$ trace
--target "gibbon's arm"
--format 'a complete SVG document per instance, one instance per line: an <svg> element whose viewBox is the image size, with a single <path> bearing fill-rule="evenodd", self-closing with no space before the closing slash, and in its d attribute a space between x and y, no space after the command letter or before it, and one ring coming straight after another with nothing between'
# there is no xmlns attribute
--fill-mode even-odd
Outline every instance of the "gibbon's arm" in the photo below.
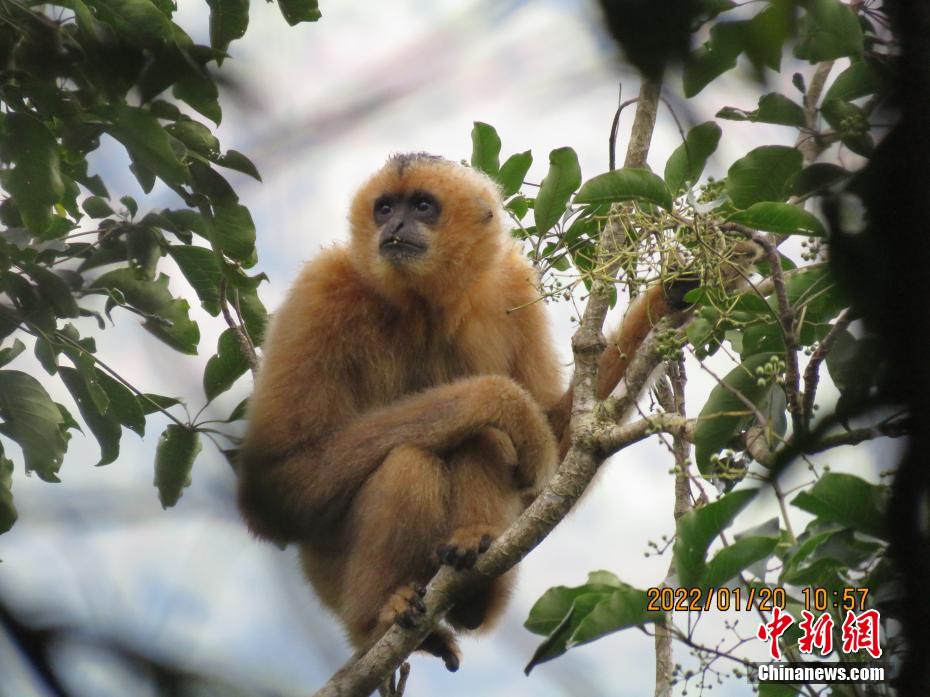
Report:
<svg viewBox="0 0 930 697"><path fill-rule="evenodd" d="M689 305L682 300L684 294L698 285L696 281L682 280L669 287L656 283L637 296L630 305L620 325L608 340L608 344L599 360L596 399L601 400L609 396L622 380L630 363L641 345L660 320L674 312L686 309ZM573 397L573 386L571 384L548 414L551 426L559 443L560 457L564 456L570 444L569 426Z"/></svg>
<svg viewBox="0 0 930 697"><path fill-rule="evenodd" d="M689 305L683 298L690 291L701 285L697 278L686 275L667 283L655 283L635 298L629 307L619 327L611 336L606 347L599 360L597 394L597 399L602 400L609 396L624 378L627 369L640 347L654 327L664 318L676 312L687 310ZM740 240L734 244L728 257L722 259L719 267L721 284L725 289L732 290L743 285L747 273L751 272L755 263L763 256L764 251L760 245L748 240ZM548 414L551 426L559 443L559 455L563 458L570 445L569 427L573 397L573 386L571 385Z"/></svg>
<svg viewBox="0 0 930 697"><path fill-rule="evenodd" d="M277 454L270 454L249 442L244 446L240 460L240 504L253 531L262 536L281 541L307 537L317 525L327 525L344 514L358 488L395 447L410 446L440 452L453 448L467 438L488 427L498 428L509 436L517 453L516 487L522 489L540 486L538 471L554 467L555 450L551 433L542 411L525 391L510 379L502 376L479 376L436 387L359 415L328 437L307 440Z"/></svg>
<svg viewBox="0 0 930 697"><path fill-rule="evenodd" d="M380 337L370 326L372 290L356 279L344 254L334 251L308 266L277 313L269 332L264 359L250 402L248 431L239 456L239 502L244 516L255 534L282 542L305 537L317 527L342 516L358 488L396 446L411 445L441 453L488 426L500 429L510 437L517 453L516 484L523 489L541 485L539 474L555 467L555 445L542 409L514 380L504 376L481 376L435 387L374 409L358 401L368 390L359 372L390 376L396 359L378 352Z"/></svg>

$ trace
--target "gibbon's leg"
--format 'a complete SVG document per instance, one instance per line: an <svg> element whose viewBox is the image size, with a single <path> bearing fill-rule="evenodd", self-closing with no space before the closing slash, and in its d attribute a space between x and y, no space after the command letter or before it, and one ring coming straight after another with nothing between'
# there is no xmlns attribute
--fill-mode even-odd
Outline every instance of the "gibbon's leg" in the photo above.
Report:
<svg viewBox="0 0 930 697"><path fill-rule="evenodd" d="M437 553L441 562L461 569L473 566L479 554L485 551L493 540L515 521L524 508L514 484L514 469L516 465L516 454L509 438L498 429L486 429L464 443L449 458L451 485L449 516L451 532L448 539L438 547ZM515 579L515 572L511 571L491 581L468 597L461 599L450 611L447 619L456 628L475 629L495 619L503 609Z"/></svg>
<svg viewBox="0 0 930 697"><path fill-rule="evenodd" d="M433 454L416 446L402 445L395 448L361 488L351 510L350 552L343 581L341 615L347 626L352 643L359 648L368 648L395 622L405 626L415 625L424 609L421 598L422 589L438 568L434 555L436 544L447 537L449 528L447 505L449 490L448 465ZM455 641L447 630L438 627L424 641L420 648L442 658L450 670L457 670L460 655Z"/></svg>

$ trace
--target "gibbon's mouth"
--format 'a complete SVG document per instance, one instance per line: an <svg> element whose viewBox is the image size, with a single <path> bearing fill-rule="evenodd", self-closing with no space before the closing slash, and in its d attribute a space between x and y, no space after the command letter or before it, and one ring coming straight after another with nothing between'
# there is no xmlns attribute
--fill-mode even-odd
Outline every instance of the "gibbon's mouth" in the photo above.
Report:
<svg viewBox="0 0 930 697"><path fill-rule="evenodd" d="M390 237L380 244L379 249L381 255L390 258L406 258L418 256L426 252L426 246L407 240L396 237Z"/></svg>

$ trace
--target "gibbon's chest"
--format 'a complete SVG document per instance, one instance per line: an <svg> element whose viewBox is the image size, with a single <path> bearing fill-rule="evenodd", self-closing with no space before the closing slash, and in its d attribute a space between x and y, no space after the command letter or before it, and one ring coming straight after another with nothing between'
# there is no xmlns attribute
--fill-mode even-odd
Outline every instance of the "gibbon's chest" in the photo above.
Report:
<svg viewBox="0 0 930 697"><path fill-rule="evenodd" d="M371 350L356 358L353 372L359 388L356 397L368 407L389 403L404 396L470 376L489 374L511 375L515 351L513 323L505 311L482 313L474 312L466 315L451 334L446 331L440 318L426 311L401 313L386 312L375 318L365 332L372 340L364 342Z"/></svg>

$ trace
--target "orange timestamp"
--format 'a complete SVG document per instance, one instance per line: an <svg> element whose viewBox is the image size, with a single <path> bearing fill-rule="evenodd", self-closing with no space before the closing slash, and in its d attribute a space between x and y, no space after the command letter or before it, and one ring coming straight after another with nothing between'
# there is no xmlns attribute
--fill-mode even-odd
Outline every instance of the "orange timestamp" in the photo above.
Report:
<svg viewBox="0 0 930 697"><path fill-rule="evenodd" d="M776 607L782 610L787 608L789 597L784 587L750 586L745 588L713 587L706 588L694 587L650 587L646 589L646 610L654 612L681 611L736 611L757 609L763 611L771 611ZM824 612L831 608L844 611L863 610L870 589L848 587L834 590L821 587L801 587L802 604L805 610Z"/></svg>

